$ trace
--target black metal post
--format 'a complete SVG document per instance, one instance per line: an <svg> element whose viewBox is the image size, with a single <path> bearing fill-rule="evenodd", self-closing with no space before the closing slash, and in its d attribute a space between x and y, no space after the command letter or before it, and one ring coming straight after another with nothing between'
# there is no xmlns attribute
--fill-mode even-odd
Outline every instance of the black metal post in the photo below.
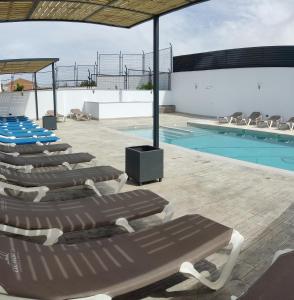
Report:
<svg viewBox="0 0 294 300"><path fill-rule="evenodd" d="M57 109L56 105L57 99L56 91L56 87L55 70L55 63L52 63L52 82L53 98L53 105L54 115L56 118L57 114Z"/></svg>
<svg viewBox="0 0 294 300"><path fill-rule="evenodd" d="M159 148L159 18L157 15L153 20L153 146L157 148Z"/></svg>
<svg viewBox="0 0 294 300"><path fill-rule="evenodd" d="M34 74L34 83L35 99L35 104L36 116L36 120L39 120L39 116L38 103L38 94L37 77L35 72Z"/></svg>

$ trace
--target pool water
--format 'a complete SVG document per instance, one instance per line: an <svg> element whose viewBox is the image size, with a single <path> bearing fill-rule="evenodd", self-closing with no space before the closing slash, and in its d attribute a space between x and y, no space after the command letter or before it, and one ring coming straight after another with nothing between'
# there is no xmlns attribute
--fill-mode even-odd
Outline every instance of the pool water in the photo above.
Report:
<svg viewBox="0 0 294 300"><path fill-rule="evenodd" d="M178 129L160 128L160 140L163 142L180 146L190 149L245 161L292 171L294 171L294 136L265 133L250 130L222 128L215 126L198 124L199 127L186 127L182 129ZM133 128L124 130L133 135L149 139L152 139L152 128L137 129Z"/></svg>

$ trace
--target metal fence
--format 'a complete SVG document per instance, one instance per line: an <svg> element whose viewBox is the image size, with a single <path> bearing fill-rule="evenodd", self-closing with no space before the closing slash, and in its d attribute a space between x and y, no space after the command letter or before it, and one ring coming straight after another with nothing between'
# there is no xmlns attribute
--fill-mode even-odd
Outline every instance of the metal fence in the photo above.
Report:
<svg viewBox="0 0 294 300"><path fill-rule="evenodd" d="M138 54L126 54L122 53L114 54L102 54L97 52L97 61L92 65L81 65L77 64L65 66L61 65L56 65L56 82L57 88L68 88L83 87L114 90L121 89L133 90L138 89L152 89L153 52L147 53L143 52ZM173 52L171 44L170 47L160 50L160 89L167 90L171 88L170 83L173 61ZM48 89L52 88L52 72L49 68L37 73L37 83L38 89ZM13 80L18 78L22 78L33 82L32 74L18 74L1 80L3 88Z"/></svg>

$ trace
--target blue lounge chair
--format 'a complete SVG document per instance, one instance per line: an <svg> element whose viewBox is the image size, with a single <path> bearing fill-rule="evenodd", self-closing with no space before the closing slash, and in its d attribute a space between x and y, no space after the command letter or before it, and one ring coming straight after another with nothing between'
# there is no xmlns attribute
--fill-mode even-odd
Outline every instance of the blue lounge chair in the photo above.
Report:
<svg viewBox="0 0 294 300"><path fill-rule="evenodd" d="M50 143L55 142L59 140L59 138L55 136L41 137L36 137L38 138L32 137L15 138L0 136L0 143L5 143L5 144L9 143L18 145L23 144L27 144L46 143Z"/></svg>
<svg viewBox="0 0 294 300"><path fill-rule="evenodd" d="M48 131L38 132L32 132L28 131L20 132L8 131L4 131L0 130L0 136L3 136L13 138L17 138L34 137L39 137L50 136L54 136L54 134L53 133Z"/></svg>

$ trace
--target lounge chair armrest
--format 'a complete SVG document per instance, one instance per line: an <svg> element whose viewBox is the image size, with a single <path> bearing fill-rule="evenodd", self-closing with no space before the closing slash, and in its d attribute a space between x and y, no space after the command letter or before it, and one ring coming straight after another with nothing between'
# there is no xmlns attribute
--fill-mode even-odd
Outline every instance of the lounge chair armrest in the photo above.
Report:
<svg viewBox="0 0 294 300"><path fill-rule="evenodd" d="M10 226L1 224L0 229L1 231L13 234L31 237L42 236L46 236L46 240L43 245L49 246L54 244L58 241L59 237L63 235L63 231L59 229L55 228L47 229L27 230Z"/></svg>
<svg viewBox="0 0 294 300"><path fill-rule="evenodd" d="M227 262L223 268L221 272L220 276L217 280L213 282L208 279L202 274L195 269L193 265L189 262L184 262L180 267L180 272L184 274L188 274L199 280L203 284L209 288L213 290L217 290L223 287L230 275L239 255L244 238L240 233L234 230L231 237L230 243L228 243L232 245L232 250L229 257Z"/></svg>
<svg viewBox="0 0 294 300"><path fill-rule="evenodd" d="M126 218L120 218L116 220L115 225L116 225L123 228L128 232L131 233L135 232L134 228L131 226Z"/></svg>
<svg viewBox="0 0 294 300"><path fill-rule="evenodd" d="M164 209L162 213L163 217L163 222L165 223L171 221L174 215L174 211L173 206L170 202Z"/></svg>
<svg viewBox="0 0 294 300"><path fill-rule="evenodd" d="M128 179L128 175L126 173L122 173L124 174L121 174L117 180L118 183L116 188L115 193L119 193L121 190L123 186L124 186Z"/></svg>
<svg viewBox="0 0 294 300"><path fill-rule="evenodd" d="M272 265L281 255L291 252L293 252L293 249L283 249L285 250L280 250L275 253L272 261Z"/></svg>

